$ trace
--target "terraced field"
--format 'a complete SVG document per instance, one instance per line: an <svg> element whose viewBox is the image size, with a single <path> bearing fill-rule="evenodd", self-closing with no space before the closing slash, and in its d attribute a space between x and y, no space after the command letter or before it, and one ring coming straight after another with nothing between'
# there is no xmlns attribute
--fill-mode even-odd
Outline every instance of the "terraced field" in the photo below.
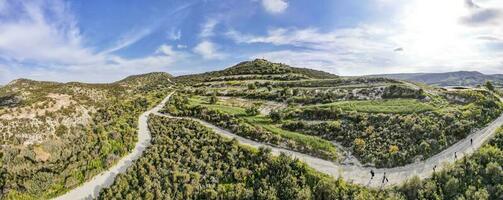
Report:
<svg viewBox="0 0 503 200"><path fill-rule="evenodd" d="M343 155L353 155L365 165L380 167L395 167L423 160L443 150L499 116L502 106L497 97L490 92L483 90L462 90L448 91L438 88L381 78L358 77L346 78L319 72L311 73L281 64L268 62L263 59L242 63L222 71L180 77L176 78L185 84L170 102L164 112L179 116L189 116L202 119L250 139L336 161L346 159ZM346 152L337 149L336 145L341 145ZM277 105L271 110L271 105Z"/></svg>
<svg viewBox="0 0 503 200"><path fill-rule="evenodd" d="M19 80L0 88L0 146L0 199L48 199L67 193L61 199L75 199L88 198L84 194L104 199L201 198L248 199L268 197L286 199L431 199L431 193L446 199L477 196L481 199L501 197L498 187L487 186L497 184L502 170L496 166L501 160L487 162L487 156L495 159L501 157L492 147L482 147L494 134L503 121L503 105L497 92L482 88L460 89L445 89L382 78L356 77L341 77L320 71L298 68L259 59L242 63L221 71L176 77L161 73L133 76L111 84L56 83ZM485 177L479 181L462 178L471 185L460 185L457 172L449 166L440 166L444 160L453 164L458 157L464 159L462 166L468 166L466 157L480 147L482 152L474 155L475 159L482 155L484 160L474 160L469 165L485 167L482 175L470 172L474 177ZM371 169L379 178L390 178L389 182L381 182L370 175ZM427 185L437 181L443 184L435 186ZM447 192L457 189L465 194ZM240 142L259 149L238 145ZM387 185L397 186L377 191ZM435 173L436 165L443 172ZM228 141L220 136L235 138ZM171 98L160 101L169 94ZM287 154L299 159L294 161Z"/></svg>

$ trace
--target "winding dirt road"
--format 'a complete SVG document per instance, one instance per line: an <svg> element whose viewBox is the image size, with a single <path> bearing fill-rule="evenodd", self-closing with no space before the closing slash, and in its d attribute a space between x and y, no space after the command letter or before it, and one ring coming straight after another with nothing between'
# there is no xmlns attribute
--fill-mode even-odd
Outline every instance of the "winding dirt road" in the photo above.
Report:
<svg viewBox="0 0 503 200"><path fill-rule="evenodd" d="M215 126L207 122L193 118L184 118L194 120L213 130L218 134L228 138L236 138L240 143L254 147L265 147L270 148L273 154L276 155L283 153L299 159L318 171L328 174L334 177L340 177L349 182L375 188L387 187L399 184L414 176L417 176L422 179L431 176L435 165L438 172L448 164L453 163L456 159L460 159L472 153L479 148L494 135L499 127L503 125L503 114L482 129L471 134L464 139L456 143L439 153L423 161L406 165L401 167L387 168L363 167L363 166L347 164L340 164L325 160L301 153L260 143L234 134L228 131ZM167 117L180 119L180 117L175 117L168 115L156 113L158 115ZM383 183L384 173L386 173L386 178L390 181ZM370 170L375 171L375 176L372 180Z"/></svg>
<svg viewBox="0 0 503 200"><path fill-rule="evenodd" d="M156 106L150 110L147 111L140 116L138 122L138 140L133 150L129 154L122 158L112 167L98 175L97 175L87 182L73 189L61 196L54 199L57 200L70 200L93 199L98 196L101 189L109 187L114 181L116 176L120 173L124 173L133 163L136 160L141 156L146 148L150 145L151 137L147 122L148 120L148 116L153 113L158 113L163 107L173 93L172 92Z"/></svg>
<svg viewBox="0 0 503 200"><path fill-rule="evenodd" d="M131 153L124 157L115 165L111 168L78 187L61 196L56 198L56 200L67 200L92 199L98 196L100 190L110 186L113 182L118 174L124 172L132 165L133 161L139 158L143 152L150 144L151 137L148 127L147 121L150 114L179 119L189 119L197 121L224 137L237 139L240 143L257 148L262 147L270 148L273 155L277 155L283 153L299 159L320 172L328 174L334 177L340 177L349 182L375 188L392 186L401 183L414 176L425 178L431 176L434 166L437 166L436 170L440 170L448 163L455 162L454 153L457 152L457 159L460 159L466 155L471 154L493 136L496 131L503 123L503 114L483 129L475 132L471 134L466 138L460 141L436 155L424 161L407 165L402 167L376 169L372 167L365 167L354 165L349 165L339 164L301 153L256 142L239 136L201 120L193 118L177 117L159 113L159 112L174 92L172 92L159 104L152 109L142 114L139 118L138 141L135 147ZM383 184L382 181L384 172L389 181ZM370 170L375 171L375 177L371 180ZM474 139L472 145L470 139Z"/></svg>

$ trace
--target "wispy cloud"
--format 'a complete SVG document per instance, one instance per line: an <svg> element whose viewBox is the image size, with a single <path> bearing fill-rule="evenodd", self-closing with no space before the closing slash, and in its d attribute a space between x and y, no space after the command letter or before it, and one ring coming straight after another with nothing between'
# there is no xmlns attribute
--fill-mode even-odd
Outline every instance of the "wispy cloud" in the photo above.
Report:
<svg viewBox="0 0 503 200"><path fill-rule="evenodd" d="M179 30L172 28L174 29L172 29L167 33L167 37L169 40L173 40L176 41L176 40L180 40L182 36L181 31L182 30L177 29Z"/></svg>
<svg viewBox="0 0 503 200"><path fill-rule="evenodd" d="M95 49L86 46L74 16L71 13L67 3L57 0L46 1L24 2L20 3L20 7L17 11L17 17L7 18L0 23L0 61L3 65L3 76L1 81L22 77L48 80L73 81L77 80L92 81L109 81L126 75L164 69L184 57L185 53L174 51L170 45L160 45L158 50L142 58L124 58L111 53L128 46L151 33L151 29L144 29L127 33L112 47L99 53ZM7 1L7 6L11 3ZM9 77L5 78L6 73Z"/></svg>
<svg viewBox="0 0 503 200"><path fill-rule="evenodd" d="M218 23L218 20L212 18L210 19L209 19L203 24L201 29L200 36L201 38L205 38L210 37L214 35L214 31L215 27Z"/></svg>
<svg viewBox="0 0 503 200"><path fill-rule="evenodd" d="M23 2L21 9L22 14L20 18L6 20L0 23L0 54L5 58L18 61L32 61L34 60L59 64L82 64L98 62L103 62L105 58L99 55L93 54L92 49L83 46L80 31L76 26L76 22L71 14L68 13L63 2L57 1L51 1L43 5L32 2ZM55 16L59 20L51 20L50 22L46 16ZM49 6L52 9L42 9Z"/></svg>
<svg viewBox="0 0 503 200"><path fill-rule="evenodd" d="M353 75L379 73L414 72L469 70L477 70L489 73L501 73L503 68L503 61L502 54L490 49L498 47L503 29L496 25L480 26L476 27L460 23L460 19L468 13L473 13L473 9L482 9L487 5L466 6L466 2L455 0L436 1L432 0L416 0L403 2L399 11L393 18L395 20L384 23L369 24L361 23L350 28L336 29L329 31L322 31L316 28L273 28L263 35L256 35L244 33L234 30L227 31L226 36L234 40L236 44L259 44L276 46L273 50L263 51L251 54L251 58L260 57L301 66L325 70L345 75ZM496 6L487 8L497 10ZM493 0L487 0L486 4Z"/></svg>
<svg viewBox="0 0 503 200"><path fill-rule="evenodd" d="M462 17L462 22L469 25L476 26L499 25L502 23L503 19L503 9L488 8L484 8L476 4L471 0L465 0L465 4L466 4L469 9L470 7L469 14L466 16Z"/></svg>
<svg viewBox="0 0 503 200"><path fill-rule="evenodd" d="M116 43L116 44L109 48L103 51L102 53L106 53L105 54L114 52L129 46L137 42L141 39L152 33L152 29L150 28L143 28L143 29L131 31L120 37L120 38Z"/></svg>
<svg viewBox="0 0 503 200"><path fill-rule="evenodd" d="M221 53L218 51L218 47L212 42L205 40L201 42L196 46L194 47L193 51L198 54L202 56L205 59L221 59L225 58L225 54Z"/></svg>

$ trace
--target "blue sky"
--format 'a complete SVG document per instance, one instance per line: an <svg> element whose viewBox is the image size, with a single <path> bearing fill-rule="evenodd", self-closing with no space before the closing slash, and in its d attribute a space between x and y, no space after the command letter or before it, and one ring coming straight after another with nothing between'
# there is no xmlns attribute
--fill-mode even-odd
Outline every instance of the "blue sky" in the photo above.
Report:
<svg viewBox="0 0 503 200"><path fill-rule="evenodd" d="M487 73L503 73L503 2L499 0L260 0L160 0L143 1L129 0L116 1L84 0L65 1L60 0L0 0L0 85L17 78L29 78L38 80L104 82L115 81L128 75L157 71L164 71L176 75L201 72L225 68L244 60L263 58L296 66L323 70L341 75L357 75L383 73L416 72L441 72L461 70L475 70Z"/></svg>

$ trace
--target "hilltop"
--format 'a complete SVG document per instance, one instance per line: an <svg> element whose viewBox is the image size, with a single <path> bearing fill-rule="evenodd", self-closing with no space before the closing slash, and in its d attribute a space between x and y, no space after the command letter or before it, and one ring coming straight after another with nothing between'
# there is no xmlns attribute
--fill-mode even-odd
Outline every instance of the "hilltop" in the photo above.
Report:
<svg viewBox="0 0 503 200"><path fill-rule="evenodd" d="M201 82L213 80L248 80L260 78L260 79L281 80L289 80L312 79L323 79L336 78L339 76L321 71L305 68L299 68L280 63L275 63L262 59L254 59L256 60L242 62L223 70L219 71L208 72L200 74L187 75L176 77L176 82Z"/></svg>
<svg viewBox="0 0 503 200"><path fill-rule="evenodd" d="M475 71L456 71L458 72L434 73L411 73L393 74L371 75L373 77L385 77L394 79L405 80L424 83L426 84L440 86L472 86L483 85L486 81L490 81L495 83L496 85L503 86L503 74L498 74L488 75Z"/></svg>

